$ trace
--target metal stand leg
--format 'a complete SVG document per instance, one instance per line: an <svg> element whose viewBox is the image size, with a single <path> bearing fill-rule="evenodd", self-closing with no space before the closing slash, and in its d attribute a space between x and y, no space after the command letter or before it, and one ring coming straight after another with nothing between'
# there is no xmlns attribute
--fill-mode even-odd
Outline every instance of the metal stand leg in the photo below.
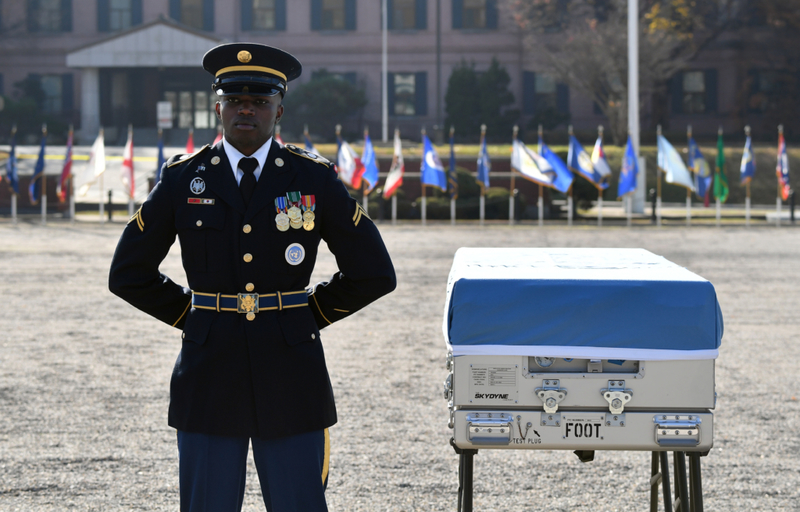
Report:
<svg viewBox="0 0 800 512"><path fill-rule="evenodd" d="M673 508L671 491L670 487L668 453L666 452L660 452L659 454L661 469L661 474L663 475L662 484L662 492L665 512L672 512Z"/></svg>
<svg viewBox="0 0 800 512"><path fill-rule="evenodd" d="M689 512L689 506L686 468L685 453L676 451L677 452L673 452L674 460L675 482L675 490L676 500L678 503L676 510L683 512Z"/></svg>
<svg viewBox="0 0 800 512"><path fill-rule="evenodd" d="M666 452L652 452L651 467L651 477L650 481L651 489L650 512L658 512L658 486L662 485L664 505L665 512L672 512L672 502L670 488L668 459Z"/></svg>
<svg viewBox="0 0 800 512"><path fill-rule="evenodd" d="M459 471L458 478L459 482L458 493L458 512L473 512L473 471L474 461L473 459L479 450L461 449L456 446L453 439L451 438L451 445L459 456Z"/></svg>
<svg viewBox="0 0 800 512"><path fill-rule="evenodd" d="M691 503L691 512L703 512L703 504L700 459L700 453L696 452L689 453L689 471Z"/></svg>

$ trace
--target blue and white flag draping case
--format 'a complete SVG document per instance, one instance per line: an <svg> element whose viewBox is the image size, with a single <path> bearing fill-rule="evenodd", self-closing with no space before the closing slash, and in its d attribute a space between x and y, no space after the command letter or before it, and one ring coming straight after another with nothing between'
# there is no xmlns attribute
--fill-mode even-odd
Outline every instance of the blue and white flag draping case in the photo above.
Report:
<svg viewBox="0 0 800 512"><path fill-rule="evenodd" d="M362 163L364 167L364 172L362 175L362 179L368 183L365 193L371 192L378 183L379 173L374 150L371 140L368 134L365 134L365 141L362 156Z"/></svg>
<svg viewBox="0 0 800 512"><path fill-rule="evenodd" d="M711 188L712 178L710 167L704 158L699 148L693 138L689 136L688 145L688 168L694 172L696 193L698 197L705 199Z"/></svg>
<svg viewBox="0 0 800 512"><path fill-rule="evenodd" d="M746 139L741 162L740 173L741 184L746 184L752 181L756 169L755 164L755 159L752 147L752 141L750 136L748 135Z"/></svg>
<svg viewBox="0 0 800 512"><path fill-rule="evenodd" d="M488 153L486 143L485 136L481 136L481 146L479 156L477 162L477 182L485 189L489 188L489 173L491 168L491 164Z"/></svg>
<svg viewBox="0 0 800 512"><path fill-rule="evenodd" d="M43 192L42 187L45 169L45 157L46 137L46 133L42 136L39 154L30 183L28 188L30 203L34 205L38 204L41 198Z"/></svg>
<svg viewBox="0 0 800 512"><path fill-rule="evenodd" d="M680 185L690 190L695 191L694 182L691 175L678 152L662 135L658 135L658 158L657 156L658 165L665 173L665 182L672 184Z"/></svg>
<svg viewBox="0 0 800 512"><path fill-rule="evenodd" d="M530 150L519 140L515 139L512 144L511 167L527 179L541 185L551 187L555 173L552 167L546 159Z"/></svg>
<svg viewBox="0 0 800 512"><path fill-rule="evenodd" d="M635 191L637 183L637 176L639 171L636 156L630 135L627 142L625 153L622 160L622 166L618 186L618 198L627 194Z"/></svg>
<svg viewBox="0 0 800 512"><path fill-rule="evenodd" d="M601 190L609 187L608 183L606 178L596 169L591 157L585 150L574 135L570 135L570 141L567 161L567 165Z"/></svg>
<svg viewBox="0 0 800 512"><path fill-rule="evenodd" d="M544 159L549 163L555 174L551 185L554 189L566 194L569 190L574 179L573 175L561 158L550 149L540 137L539 142L539 152Z"/></svg>
<svg viewBox="0 0 800 512"><path fill-rule="evenodd" d="M448 174L448 188L450 197L453 201L458 198L458 184L455 152L454 145L454 135L450 135L450 154Z"/></svg>
<svg viewBox="0 0 800 512"><path fill-rule="evenodd" d="M9 185L15 194L19 194L19 186L16 155L16 132L12 136L11 145L8 159L6 163L6 176L9 182Z"/></svg>
<svg viewBox="0 0 800 512"><path fill-rule="evenodd" d="M421 166L421 183L437 187L445 193L447 190L447 177L441 161L436 151L427 135L423 135L423 152Z"/></svg>
<svg viewBox="0 0 800 512"><path fill-rule="evenodd" d="M159 135L158 144L158 156L156 173L154 182L156 184L160 181L162 168L165 162L164 154L164 150L163 135Z"/></svg>
<svg viewBox="0 0 800 512"><path fill-rule="evenodd" d="M443 323L444 338L454 355L493 355L640 360L677 360L712 359L718 356L724 325L714 287L710 282L682 267L642 249L555 248L461 248L456 253L448 280Z"/></svg>

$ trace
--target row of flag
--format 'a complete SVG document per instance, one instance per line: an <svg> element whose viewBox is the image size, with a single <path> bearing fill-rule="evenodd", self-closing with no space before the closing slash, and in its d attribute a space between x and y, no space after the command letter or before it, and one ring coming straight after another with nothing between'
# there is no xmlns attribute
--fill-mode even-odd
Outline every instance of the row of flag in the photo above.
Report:
<svg viewBox="0 0 800 512"><path fill-rule="evenodd" d="M569 193L576 174L593 184L601 194L608 186L612 172L603 148L603 131L601 126L591 154L586 151L572 132L570 127L568 156L566 163L546 145L540 131L537 151L532 151L518 138L516 128L512 140L511 168L529 180L564 193ZM709 165L688 129L688 159L685 165L681 155L659 131L657 138L658 166L665 173L665 182L685 187L695 193L708 205L711 195L725 203L729 193L728 181L724 172L725 162L722 129L718 132L717 153L713 176ZM352 188L370 193L379 182L377 158L367 129L364 133L364 145L361 157L341 136L337 126L337 170L342 181ZM446 172L433 144L423 130L422 139L421 183L448 192L451 199L458 198L454 131L451 127L449 168ZM107 168L102 127L91 149L89 162L83 174L78 194L84 196ZM617 194L620 198L636 190L638 164L632 142L629 136L621 165ZM384 198L392 197L402 184L405 170L399 129L394 132L394 151L392 163L382 191ZM39 154L28 189L30 204L38 204L41 197L44 177L47 130L43 125ZM791 191L786 144L781 124L779 131L776 174L782 199L787 200ZM129 126L127 141L123 153L121 176L127 196L132 199L135 191L133 152L133 129ZM491 164L486 143L486 129L482 126L476 177L483 193L490 185ZM73 129L69 128L67 148L57 189L59 201L66 202L72 173ZM749 127L746 127L746 140L740 167L741 185L747 185L752 181L756 167ZM6 166L6 177L14 194L19 194L16 152L16 126L12 130L10 154ZM165 161L163 138L159 131L158 154L155 182L159 181L161 169ZM306 150L319 155L305 128L304 141ZM186 147L186 153L194 153L193 133L190 129ZM283 144L279 127L275 135L276 141ZM222 139L222 131L218 130L214 145Z"/></svg>

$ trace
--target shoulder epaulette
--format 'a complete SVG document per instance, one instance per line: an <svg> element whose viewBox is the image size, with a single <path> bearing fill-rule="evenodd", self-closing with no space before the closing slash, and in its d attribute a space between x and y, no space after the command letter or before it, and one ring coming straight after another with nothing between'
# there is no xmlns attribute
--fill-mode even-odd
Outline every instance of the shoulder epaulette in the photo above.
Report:
<svg viewBox="0 0 800 512"><path fill-rule="evenodd" d="M331 163L330 161L323 157L314 153L309 152L297 146L290 144L286 144L285 146L287 150L294 154L321 164L330 165Z"/></svg>
<svg viewBox="0 0 800 512"><path fill-rule="evenodd" d="M172 163L167 165L167 168L186 162L194 158L202 153L211 147L209 144L206 144L196 152L188 155L184 155Z"/></svg>

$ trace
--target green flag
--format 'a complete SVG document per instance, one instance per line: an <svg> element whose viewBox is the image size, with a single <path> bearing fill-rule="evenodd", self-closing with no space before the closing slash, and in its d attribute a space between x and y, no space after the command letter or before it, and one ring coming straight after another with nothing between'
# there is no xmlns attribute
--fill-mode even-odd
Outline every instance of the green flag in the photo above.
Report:
<svg viewBox="0 0 800 512"><path fill-rule="evenodd" d="M716 166L714 182L714 196L723 203L727 200L729 193L728 181L725 172L724 143L723 145L722 131L720 130L718 137L717 149Z"/></svg>

